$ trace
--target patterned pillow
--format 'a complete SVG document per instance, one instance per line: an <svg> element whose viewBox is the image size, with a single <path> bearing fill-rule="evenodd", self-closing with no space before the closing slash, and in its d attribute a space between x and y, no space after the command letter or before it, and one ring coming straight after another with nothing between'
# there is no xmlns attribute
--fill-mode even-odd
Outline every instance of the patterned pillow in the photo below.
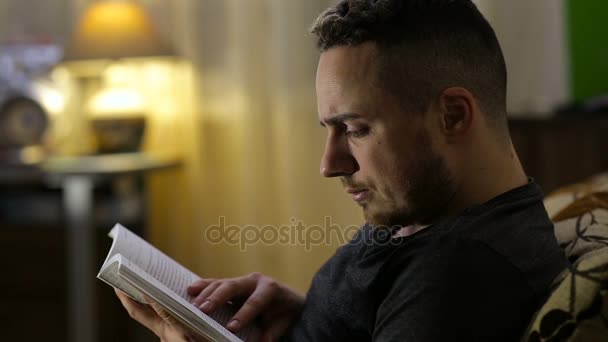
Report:
<svg viewBox="0 0 608 342"><path fill-rule="evenodd" d="M537 314L523 341L529 342L544 341L583 341L588 342L599 341L608 341L608 249L601 249L591 253L579 262L569 271L565 273L565 277L551 295Z"/></svg>
<svg viewBox="0 0 608 342"><path fill-rule="evenodd" d="M608 173L589 181L566 188L552 194L546 198L545 205L555 225L555 232L558 242L563 248L572 265L555 280L553 291L531 323L522 341L608 341Z"/></svg>
<svg viewBox="0 0 608 342"><path fill-rule="evenodd" d="M587 254L597 249L607 248L608 244L608 193L591 194L576 201L553 217L555 233L558 242L565 252L570 262L575 263Z"/></svg>
<svg viewBox="0 0 608 342"><path fill-rule="evenodd" d="M608 172L591 177L583 182L563 187L546 196L544 202L547 212L554 222L562 220L555 216L561 213L571 204L575 201L595 193L608 193Z"/></svg>

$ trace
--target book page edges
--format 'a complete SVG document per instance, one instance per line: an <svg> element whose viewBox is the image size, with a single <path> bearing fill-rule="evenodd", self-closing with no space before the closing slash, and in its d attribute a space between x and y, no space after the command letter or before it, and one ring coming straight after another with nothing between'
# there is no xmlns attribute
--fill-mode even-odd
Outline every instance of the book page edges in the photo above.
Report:
<svg viewBox="0 0 608 342"><path fill-rule="evenodd" d="M114 227L109 231L108 235L113 241L107 256L102 266L102 270L110 260L115 255L119 254L119 252L115 250L117 244L118 236L120 229L124 227L118 223L114 225ZM99 274L98 277L99 279Z"/></svg>
<svg viewBox="0 0 608 342"><path fill-rule="evenodd" d="M195 310L193 306L184 299L176 294L163 284L148 275L136 265L128 262L128 259L119 264L118 271L118 275L140 291L158 303L166 309L183 323L198 333L208 338L218 341L242 342L242 340L208 316L207 316L199 310Z"/></svg>
<svg viewBox="0 0 608 342"><path fill-rule="evenodd" d="M113 256L106 261L96 277L114 288L117 288L126 294L131 298L136 301L143 304L147 304L141 291L124 279L119 274L119 268L122 261L122 256L119 254Z"/></svg>

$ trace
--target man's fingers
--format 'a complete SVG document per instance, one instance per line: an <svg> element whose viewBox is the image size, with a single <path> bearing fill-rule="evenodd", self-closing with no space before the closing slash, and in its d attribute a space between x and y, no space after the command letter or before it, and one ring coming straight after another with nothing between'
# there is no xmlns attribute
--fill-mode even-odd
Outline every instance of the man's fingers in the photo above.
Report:
<svg viewBox="0 0 608 342"><path fill-rule="evenodd" d="M232 331L237 331L248 324L261 314L261 312L267 309L269 304L276 292L278 284L270 282L257 287L256 289L244 303L228 324L226 327Z"/></svg>
<svg viewBox="0 0 608 342"><path fill-rule="evenodd" d="M214 282L203 289L192 302L195 306L200 308L201 304L203 304L208 297L221 285L221 282ZM212 312L210 311L206 311L205 309L205 312Z"/></svg>
<svg viewBox="0 0 608 342"><path fill-rule="evenodd" d="M201 279L197 281L188 286L187 291L188 295L192 296L196 296L205 288L214 281L216 280L214 279Z"/></svg>
<svg viewBox="0 0 608 342"><path fill-rule="evenodd" d="M257 276L254 274L251 275L235 278L216 281L203 290L197 299L203 301L199 308L206 313L211 313L216 309L224 305L228 302L237 299L249 297L255 289L257 285ZM220 285L211 290L211 289L216 283Z"/></svg>
<svg viewBox="0 0 608 342"><path fill-rule="evenodd" d="M158 316L166 322L173 327L181 327L181 323L164 309L161 305L151 300L149 300L149 306L155 311Z"/></svg>
<svg viewBox="0 0 608 342"><path fill-rule="evenodd" d="M130 317L137 321L153 332L158 336L161 336L159 330L163 323L161 318L157 314L150 306L141 304L133 300L120 290L119 289L115 289L116 294L124 307L127 311Z"/></svg>
<svg viewBox="0 0 608 342"><path fill-rule="evenodd" d="M176 318L168 312L159 304L152 299L147 296L145 296L146 301L148 302L151 309L155 312L157 316L161 318L166 324L162 325L157 334L161 339L161 341L191 340L187 336L193 336L197 335L190 328L186 326Z"/></svg>

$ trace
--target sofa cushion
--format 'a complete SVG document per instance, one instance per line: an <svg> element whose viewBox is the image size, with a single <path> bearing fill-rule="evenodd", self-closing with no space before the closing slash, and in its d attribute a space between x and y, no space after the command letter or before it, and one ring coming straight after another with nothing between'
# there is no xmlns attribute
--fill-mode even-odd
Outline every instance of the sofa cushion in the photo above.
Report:
<svg viewBox="0 0 608 342"><path fill-rule="evenodd" d="M589 203L579 203L582 201L587 201L588 197L576 202L571 205L572 211L580 210L581 212L576 214L576 216L558 221L554 223L555 234L559 244L564 250L568 259L571 263L575 263L594 250L605 248L608 246L608 193L601 195L606 196L606 200L602 207L584 209L584 205ZM590 195L590 197L600 197L596 195Z"/></svg>
<svg viewBox="0 0 608 342"><path fill-rule="evenodd" d="M558 190L546 198L545 205L555 225L555 232L558 242L563 248L572 266L563 272L555 281L552 293L535 316L522 341L608 341L608 174L603 174L586 182Z"/></svg>
<svg viewBox="0 0 608 342"><path fill-rule="evenodd" d="M537 314L524 340L531 342L536 341L608 341L608 249L604 248L591 253L577 263L568 271L564 273L559 284Z"/></svg>
<svg viewBox="0 0 608 342"><path fill-rule="evenodd" d="M563 220L568 214L572 215L568 208L572 203L576 201L594 194L608 193L608 172L596 175L582 182L563 187L553 192L544 198L544 203L545 207L551 219L555 222ZM592 208L593 204L589 207Z"/></svg>

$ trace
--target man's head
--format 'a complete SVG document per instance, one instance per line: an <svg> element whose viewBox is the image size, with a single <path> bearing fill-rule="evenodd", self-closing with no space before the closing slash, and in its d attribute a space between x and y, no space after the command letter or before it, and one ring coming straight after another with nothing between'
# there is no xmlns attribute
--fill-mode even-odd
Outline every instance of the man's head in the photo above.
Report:
<svg viewBox="0 0 608 342"><path fill-rule="evenodd" d="M378 84L398 97L406 111L422 113L427 110L429 104L443 89L453 86L462 86L474 94L485 112L503 122L506 110L506 90L507 76L504 58L495 34L490 25L470 0L343 0L335 7L327 10L319 16L311 31L317 35L319 49L323 52L337 46L356 46L366 42L374 42L378 50L377 60Z"/></svg>
<svg viewBox="0 0 608 342"><path fill-rule="evenodd" d="M493 30L470 0L345 0L321 14L311 30L317 36L321 55L317 76L317 92L320 121L329 131L321 167L323 176L341 178L344 185L363 208L367 220L376 225L402 225L430 223L434 218L442 216L459 190L464 151L470 154L472 143L488 137L505 147L510 146L506 121L506 69L501 50Z"/></svg>

